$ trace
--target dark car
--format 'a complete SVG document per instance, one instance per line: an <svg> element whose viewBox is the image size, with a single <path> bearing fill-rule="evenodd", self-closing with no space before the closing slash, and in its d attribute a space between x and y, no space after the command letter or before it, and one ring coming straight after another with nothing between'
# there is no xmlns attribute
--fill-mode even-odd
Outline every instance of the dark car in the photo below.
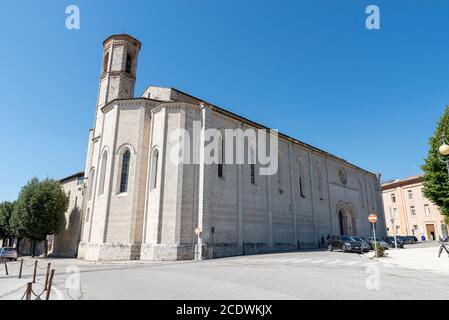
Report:
<svg viewBox="0 0 449 320"><path fill-rule="evenodd" d="M390 247L390 245L385 241L381 238L376 238L376 242L380 245L386 250L388 250ZM369 237L370 245L371 243L371 247L374 251L374 239L372 236L370 239Z"/></svg>
<svg viewBox="0 0 449 320"><path fill-rule="evenodd" d="M333 251L335 249L340 249L344 252L356 252L361 253L363 252L362 243L359 241L357 241L350 236L346 236L345 235L341 236L333 236L329 238L328 245L328 249L329 251Z"/></svg>
<svg viewBox="0 0 449 320"><path fill-rule="evenodd" d="M360 241L362 245L362 251L365 252L369 252L371 249L371 245L368 239L364 237L354 236L351 237L356 241Z"/></svg>
<svg viewBox="0 0 449 320"><path fill-rule="evenodd" d="M403 236L405 237L400 237L401 239L404 243L405 244L414 244L418 242L418 239L414 236Z"/></svg>
<svg viewBox="0 0 449 320"><path fill-rule="evenodd" d="M385 242L387 242L391 248L395 248L395 241L394 236L389 236L384 238ZM401 240L399 236L396 236L396 241L398 248L404 248L404 244L402 240Z"/></svg>
<svg viewBox="0 0 449 320"><path fill-rule="evenodd" d="M373 242L371 238L367 237L358 237L361 238L367 243L370 245L370 249L372 250L374 249L373 244Z"/></svg>

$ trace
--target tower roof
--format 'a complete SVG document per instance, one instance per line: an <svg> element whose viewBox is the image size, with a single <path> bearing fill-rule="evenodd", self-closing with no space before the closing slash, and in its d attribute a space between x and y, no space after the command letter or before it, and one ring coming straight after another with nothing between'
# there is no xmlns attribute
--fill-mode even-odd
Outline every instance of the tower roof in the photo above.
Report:
<svg viewBox="0 0 449 320"><path fill-rule="evenodd" d="M127 34L114 34L105 39L103 43L104 47L109 41L114 40L123 40L133 42L140 50L141 46L141 42L135 38Z"/></svg>

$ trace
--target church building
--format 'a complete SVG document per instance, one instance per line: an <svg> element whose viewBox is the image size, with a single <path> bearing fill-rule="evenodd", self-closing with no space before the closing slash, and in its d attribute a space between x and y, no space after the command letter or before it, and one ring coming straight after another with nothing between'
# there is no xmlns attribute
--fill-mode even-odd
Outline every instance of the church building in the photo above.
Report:
<svg viewBox="0 0 449 320"><path fill-rule="evenodd" d="M104 41L104 51L96 113L93 127L90 131L83 184L83 199L77 194L82 220L77 254L79 258L90 260L173 260L204 259L240 255L323 247L328 236L341 234L370 236L372 231L367 215L374 213L378 215L376 226L378 236L386 236L386 230L379 176L324 151L281 133L277 133L277 169L274 173L261 175L261 163L230 164L224 161L225 135L216 141L220 148L217 153L218 163L209 163L206 159L207 129L216 129L221 133L229 129L256 130L272 135L271 129L176 89L167 87L149 86L140 98L134 95L138 60L141 42L128 35L121 34L111 36ZM200 146L191 152L198 161L177 163L171 159L183 145L195 146L195 131L199 131ZM181 138L175 132L188 132L187 141L180 142Z"/></svg>

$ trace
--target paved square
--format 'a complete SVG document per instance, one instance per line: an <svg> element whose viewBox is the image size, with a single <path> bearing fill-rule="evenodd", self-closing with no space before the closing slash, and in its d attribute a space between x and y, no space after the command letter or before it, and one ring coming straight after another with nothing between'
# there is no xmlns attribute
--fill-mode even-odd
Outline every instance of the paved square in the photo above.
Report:
<svg viewBox="0 0 449 320"><path fill-rule="evenodd" d="M55 288L52 292L52 298L67 299L240 299L427 299L449 299L449 280L447 276L437 272L404 268L389 262L388 258L376 262L364 255L336 252L316 251L314 252L298 252L236 257L212 260L177 262L151 262L91 263L79 260L63 259L50 260L56 270L55 281ZM25 279L17 280L13 276L5 277L3 268L0 268L1 281L0 292L0 299L20 299L31 276L31 268L26 268ZM39 270L38 283L34 287L37 295L43 289L44 270ZM18 264L9 265L11 275L18 271ZM80 280L80 290L76 290L78 275ZM44 266L47 261L39 260L40 266ZM449 257L441 262L449 264ZM404 249L400 254L406 254L408 249ZM410 249L410 254L417 250L425 249ZM27 259L26 264L31 264L31 260ZM79 274L69 272L79 270Z"/></svg>

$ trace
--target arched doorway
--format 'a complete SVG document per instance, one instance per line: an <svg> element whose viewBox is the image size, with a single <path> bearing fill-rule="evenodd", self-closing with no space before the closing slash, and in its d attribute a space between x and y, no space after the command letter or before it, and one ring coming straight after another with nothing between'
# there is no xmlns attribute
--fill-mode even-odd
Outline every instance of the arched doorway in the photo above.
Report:
<svg viewBox="0 0 449 320"><path fill-rule="evenodd" d="M357 225L356 216L351 208L347 206L343 206L345 207L340 207L338 213L339 227L340 235L357 235Z"/></svg>
<svg viewBox="0 0 449 320"><path fill-rule="evenodd" d="M340 235L346 235L346 214L344 209L342 207L339 211L339 221L340 231Z"/></svg>

